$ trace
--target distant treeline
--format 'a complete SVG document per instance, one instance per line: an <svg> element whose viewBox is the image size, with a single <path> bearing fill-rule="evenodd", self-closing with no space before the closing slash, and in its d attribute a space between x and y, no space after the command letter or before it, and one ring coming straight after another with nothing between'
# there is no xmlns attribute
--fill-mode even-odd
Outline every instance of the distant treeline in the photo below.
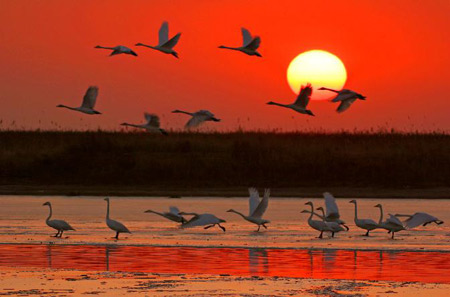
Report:
<svg viewBox="0 0 450 297"><path fill-rule="evenodd" d="M395 133L363 134L341 133L335 134L313 133L266 133L248 132L220 133L173 133L167 137L145 133L99 132L25 132L3 131L0 135L0 185L30 185L137 186L145 186L157 188L188 187L222 188L255 186L262 187L342 187L448 187L450 183L450 135L440 134L405 134Z"/></svg>

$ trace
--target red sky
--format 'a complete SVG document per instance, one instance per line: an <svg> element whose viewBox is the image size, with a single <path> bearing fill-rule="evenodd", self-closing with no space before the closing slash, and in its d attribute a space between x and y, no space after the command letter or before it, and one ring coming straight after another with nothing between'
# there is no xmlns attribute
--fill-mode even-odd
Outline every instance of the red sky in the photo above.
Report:
<svg viewBox="0 0 450 297"><path fill-rule="evenodd" d="M209 109L224 121L206 125L211 129L225 130L236 129L240 124L244 129L323 130L390 128L405 130L450 130L450 89L448 84L450 79L450 1L299 1L187 0L171 1L75 0L71 1L49 0L44 1L0 0L0 92L2 128L116 129L121 122L142 122L144 110L160 114L164 127L178 129L188 120L185 116L169 113L174 109L198 110ZM317 116L310 117L265 104L269 100L289 103L296 98L286 82L286 71L290 61L300 53L312 49L326 50L340 57L347 69L348 79L346 86L367 96L367 100L358 102L343 114L336 114L334 105L328 102L313 101L309 106ZM177 49L180 59L148 49L132 46L138 42L156 45L158 30L163 20L170 22L170 35L182 33ZM218 44L237 45L241 43L240 27L245 27L262 39L260 51L264 58L251 57L240 53L217 49ZM100 91L96 107L104 115L90 116L56 108L61 103L77 107L89 85L99 85ZM98 44L106 46L124 45L134 48L140 57L124 55L108 57L109 52L92 48Z"/></svg>

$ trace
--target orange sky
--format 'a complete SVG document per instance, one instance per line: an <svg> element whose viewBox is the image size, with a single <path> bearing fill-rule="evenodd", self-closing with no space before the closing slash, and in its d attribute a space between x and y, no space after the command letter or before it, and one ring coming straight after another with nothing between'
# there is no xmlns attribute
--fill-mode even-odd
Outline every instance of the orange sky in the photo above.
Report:
<svg viewBox="0 0 450 297"><path fill-rule="evenodd" d="M406 130L450 130L450 89L448 85L450 78L450 22L449 18L450 4L449 0L417 1L257 1L207 0L151 1L75 0L71 1L49 0L44 1L0 0L0 90L2 128L51 128L78 129L95 128L116 129L121 122L143 122L143 111L155 112L161 116L164 127L178 129L182 127L187 117L169 113L174 109L198 110L209 109L222 119L222 123L207 123L208 128L223 130L236 129L240 124L244 129L323 130L390 128ZM337 55L346 65L348 76L347 86L369 97L365 102L359 101L342 115L335 112L336 104L313 101L309 107L318 116L314 118L264 104L270 100L288 103L296 98L286 82L286 71L290 61L300 53L312 49L322 49ZM180 59L148 49L133 46L136 42L156 44L158 30L163 20L170 21L170 35L183 32L177 48ZM263 39L259 50L264 58L251 57L240 53L216 49L221 44L233 46L241 43L240 29L242 25ZM75 106L80 104L82 96L89 85L98 85L100 89L97 108L104 115L90 116L55 108L60 103ZM111 46L120 44L133 47L140 57L122 55L108 58L108 51L93 49L96 44Z"/></svg>

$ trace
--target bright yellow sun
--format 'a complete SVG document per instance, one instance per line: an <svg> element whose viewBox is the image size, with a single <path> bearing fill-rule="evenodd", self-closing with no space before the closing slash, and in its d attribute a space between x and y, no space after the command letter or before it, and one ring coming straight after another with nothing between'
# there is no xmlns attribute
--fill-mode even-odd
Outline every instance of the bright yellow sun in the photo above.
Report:
<svg viewBox="0 0 450 297"><path fill-rule="evenodd" d="M347 77L345 66L338 57L326 51L320 50L312 50L300 54L294 59L293 59L288 68L287 75L288 82L294 93L298 94L301 86L311 82L313 89L313 93L311 97L312 100L325 100L330 99L336 95L333 92L316 90L321 87L324 87L341 90L345 84Z"/></svg>

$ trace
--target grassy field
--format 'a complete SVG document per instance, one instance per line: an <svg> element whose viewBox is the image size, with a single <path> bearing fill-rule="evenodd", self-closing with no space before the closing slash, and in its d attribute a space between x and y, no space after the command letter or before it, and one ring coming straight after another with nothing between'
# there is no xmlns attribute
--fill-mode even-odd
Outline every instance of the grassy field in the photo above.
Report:
<svg viewBox="0 0 450 297"><path fill-rule="evenodd" d="M381 192L385 189L421 189L440 188L438 196L450 195L447 190L450 186L450 135L440 134L410 134L388 133L370 134L276 133L237 132L233 133L173 133L167 137L145 133L97 132L26 132L4 131L0 133L0 193L25 192L28 188L32 192L72 194L89 194L88 189L102 189L99 194L114 189L122 189L140 195L146 194L173 193L185 194L191 190L204 189L205 193L223 192L227 189L237 189L244 194L247 186L268 187L276 189L291 189L293 194L297 193L296 189L317 189L318 193L330 189L375 189Z"/></svg>

